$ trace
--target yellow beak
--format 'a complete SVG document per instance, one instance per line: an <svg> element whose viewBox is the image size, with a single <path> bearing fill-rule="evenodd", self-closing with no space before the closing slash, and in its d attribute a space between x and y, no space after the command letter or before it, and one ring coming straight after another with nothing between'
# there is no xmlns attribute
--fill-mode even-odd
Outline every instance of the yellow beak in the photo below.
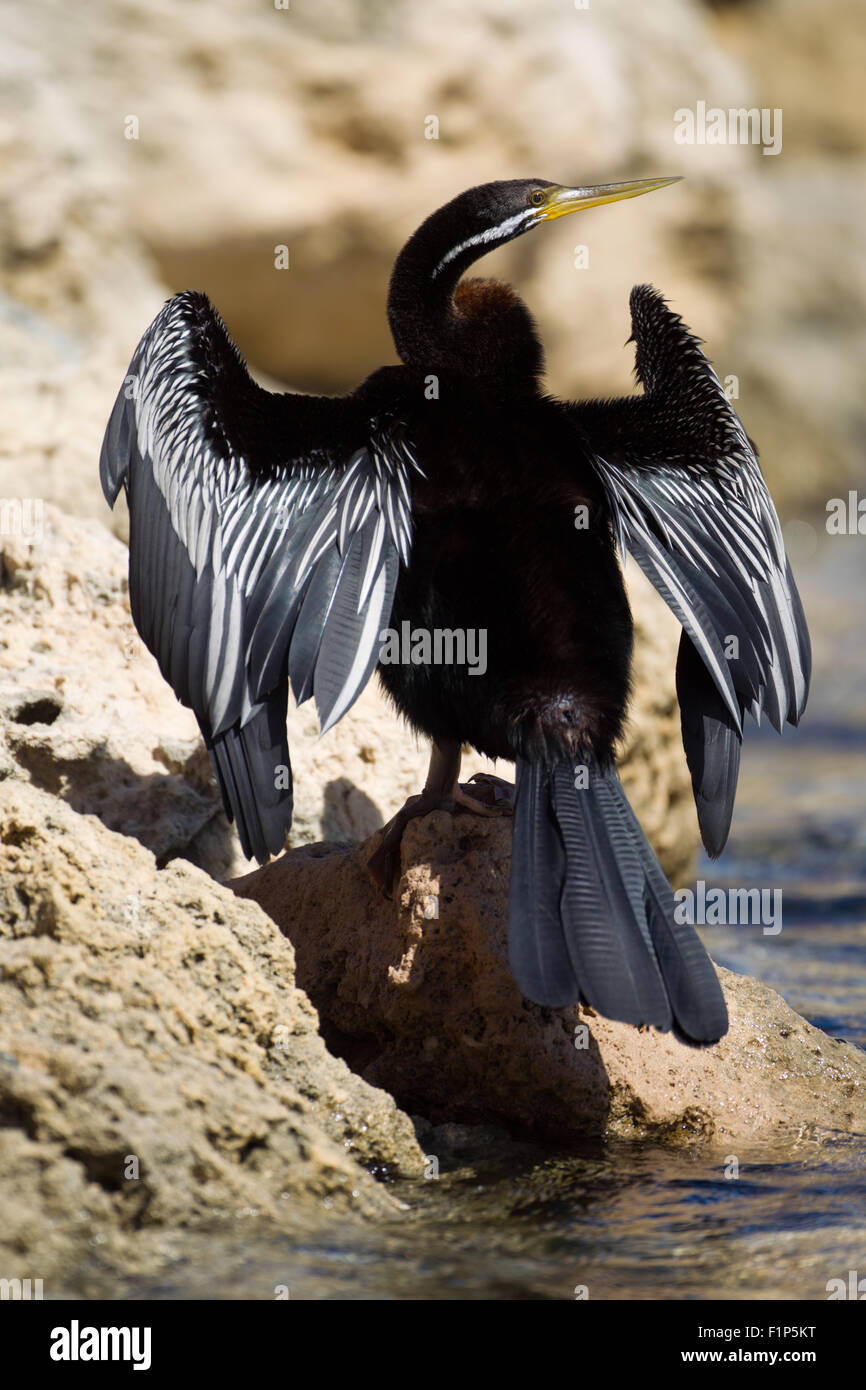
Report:
<svg viewBox="0 0 866 1390"><path fill-rule="evenodd" d="M548 202L539 208L539 217L544 220L551 220L573 212L637 196L666 186L679 181L682 176L669 177L574 188L553 185L545 191L548 196Z"/></svg>

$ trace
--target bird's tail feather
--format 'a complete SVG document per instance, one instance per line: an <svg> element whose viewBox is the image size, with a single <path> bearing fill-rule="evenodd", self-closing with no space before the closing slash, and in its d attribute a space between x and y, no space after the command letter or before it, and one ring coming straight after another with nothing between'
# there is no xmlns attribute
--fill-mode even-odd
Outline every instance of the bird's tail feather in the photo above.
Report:
<svg viewBox="0 0 866 1390"><path fill-rule="evenodd" d="M286 734L287 696L286 692L256 707L247 723L241 726L235 724L212 739L204 729L205 741L217 778L226 814L235 824L245 855L264 863L270 855L281 853L292 822L293 801L291 768Z"/></svg>
<svg viewBox="0 0 866 1390"><path fill-rule="evenodd" d="M667 1031L674 1024L682 1034L697 1043L715 1042L727 1031L727 1012L716 973L692 925L676 922L673 892L627 800L615 770L593 764L576 770L564 761L551 767L518 759L509 914L509 953L514 976L525 995L539 1003L558 1008L579 999L605 1016L633 1024L650 1024Z"/></svg>

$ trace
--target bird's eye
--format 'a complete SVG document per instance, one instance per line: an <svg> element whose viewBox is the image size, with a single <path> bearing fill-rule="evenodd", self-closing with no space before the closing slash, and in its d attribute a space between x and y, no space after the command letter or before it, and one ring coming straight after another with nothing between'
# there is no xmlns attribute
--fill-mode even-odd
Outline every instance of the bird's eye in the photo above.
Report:
<svg viewBox="0 0 866 1390"><path fill-rule="evenodd" d="M538 207L544 204L545 200L545 193L541 190L536 190L528 195L527 202L530 206Z"/></svg>

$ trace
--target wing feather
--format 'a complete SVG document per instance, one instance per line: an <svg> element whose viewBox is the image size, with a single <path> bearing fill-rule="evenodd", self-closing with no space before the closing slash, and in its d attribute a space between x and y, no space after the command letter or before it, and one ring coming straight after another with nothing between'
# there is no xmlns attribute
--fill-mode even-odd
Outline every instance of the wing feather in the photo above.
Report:
<svg viewBox="0 0 866 1390"><path fill-rule="evenodd" d="M245 852L261 859L281 849L291 822L291 777L286 732L287 682L300 700L314 697L324 730L356 700L376 662L378 632L387 622L401 561L408 562L412 537L411 476L416 467L412 448L399 421L373 419L346 400L273 395L254 384L224 326L204 296L187 292L169 301L139 344L108 422L100 462L101 485L111 506L124 486L130 509L130 601L135 625L180 699L195 711L212 758L227 812L236 822Z"/></svg>
<svg viewBox="0 0 866 1390"><path fill-rule="evenodd" d="M631 295L632 338L636 345L636 373L644 395L618 401L581 403L568 409L606 491L614 534L621 550L630 552L678 618L710 681L700 678L690 658L679 686L683 736L705 843L710 853L719 854L727 835L735 792L745 709L759 722L764 713L779 732L786 721L796 725L806 705L811 665L809 635L800 599L785 552L780 524L753 447L698 340L653 288L637 285Z"/></svg>

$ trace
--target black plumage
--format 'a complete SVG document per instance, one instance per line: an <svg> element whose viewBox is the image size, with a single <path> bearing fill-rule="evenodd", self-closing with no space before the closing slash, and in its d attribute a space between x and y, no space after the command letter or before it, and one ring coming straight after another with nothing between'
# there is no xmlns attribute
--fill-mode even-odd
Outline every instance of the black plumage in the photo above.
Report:
<svg viewBox="0 0 866 1390"><path fill-rule="evenodd" d="M99 471L110 504L124 485L130 505L130 592L134 622L180 699L195 711L244 851L262 861L282 849L292 818L291 770L286 735L287 684L299 701L314 697L324 729L346 712L379 662L379 676L398 709L434 746L427 786L388 827L370 869L388 882L406 819L437 805L467 805L488 815L503 809L501 789L490 783L473 799L457 783L462 745L517 764L509 932L512 968L525 995L555 1008L580 1000L616 1019L678 1030L696 1043L716 1040L728 1025L716 975L693 928L676 922L673 894L623 793L614 765L628 704L633 627L620 566L620 553L629 549L684 626L676 677L684 740L704 843L715 856L728 838L745 713L796 723L804 707L809 679L809 635L756 454L698 343L654 289L637 286L630 302L641 395L618 401L567 403L543 394L543 352L530 312L508 285L460 276L483 253L559 215L648 191L671 179L572 190L538 180L513 180L470 189L429 218L401 251L392 279L387 313L402 365L378 369L352 394L341 399L270 394L252 382L221 321L203 295L189 292L171 299L140 342L107 428ZM452 663L379 661L385 628L485 632L486 670Z"/></svg>

